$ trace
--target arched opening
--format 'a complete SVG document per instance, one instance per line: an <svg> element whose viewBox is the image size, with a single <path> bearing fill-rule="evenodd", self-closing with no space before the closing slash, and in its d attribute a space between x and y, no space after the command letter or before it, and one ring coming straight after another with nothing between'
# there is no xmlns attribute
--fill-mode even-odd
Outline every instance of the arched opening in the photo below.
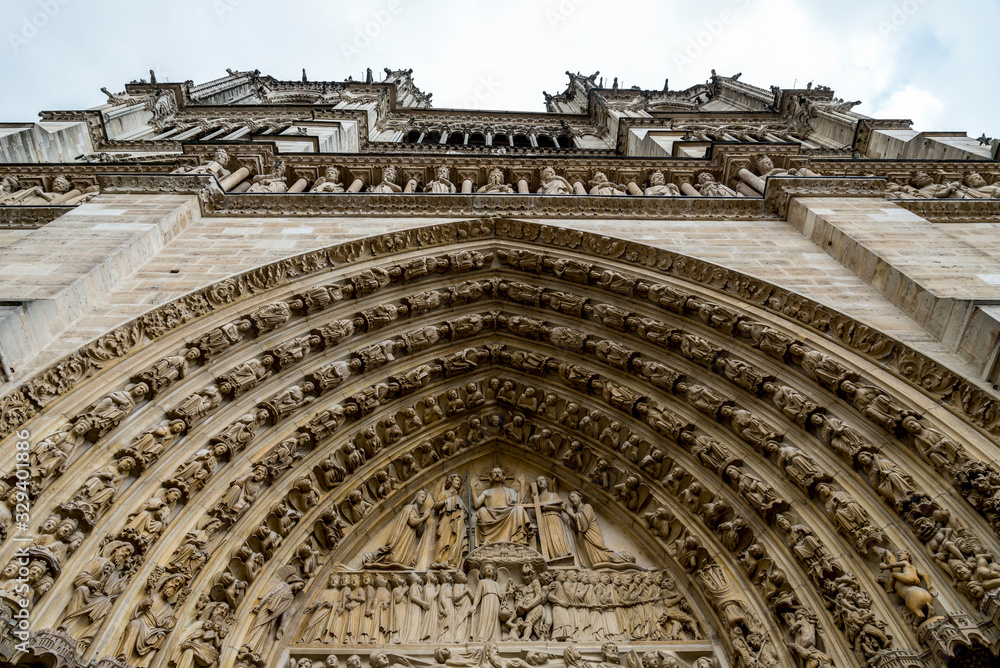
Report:
<svg viewBox="0 0 1000 668"><path fill-rule="evenodd" d="M428 131L425 135L421 143L426 144L439 144L441 140L441 132L437 131Z"/></svg>
<svg viewBox="0 0 1000 668"><path fill-rule="evenodd" d="M122 354L75 391L57 392L25 427L66 449L37 466L36 579L50 578L31 603L39 628L65 627L69 644L80 640L86 660L122 654L138 664L134 619L162 631L154 666L181 660L191 633L223 625L229 630L221 661L232 662L245 650L271 661L286 647L307 657L334 651L297 639L326 595L328 575L338 572L420 573L424 588L433 569L428 545L443 521L439 515L412 570L371 569L389 538L395 519L426 485L438 499L446 476L495 457L513 470L500 486L521 487L516 475L558 477L560 500L581 489L610 552L649 551L644 568L667 569L715 641L689 650L725 653L734 662L741 640L751 635L791 666L796 655L787 647L799 609L813 615L826 644L814 649L861 662L863 654L827 607L826 587L855 570L862 574L849 587L881 602L866 612L898 638L908 632L905 603L876 585L879 550L916 549L961 485L946 470L964 467L948 449L926 455L915 436L918 425L962 435L968 448L993 447L988 437L942 405L926 384L913 383L887 354L919 359L899 341L878 360L845 344L828 324L787 314L788 292L752 279L679 254L603 236L524 221L489 220L428 226L410 241L384 236L339 246L303 262L239 277L202 293L207 311ZM566 523L574 566L547 563L545 570L601 579L603 570L580 560L583 530ZM114 575L117 588L95 623L81 583ZM494 519L500 527L512 513L510 538L526 517L540 533L539 507L514 512L506 499ZM966 596L931 562L938 593L955 606ZM621 648L641 653L666 640L628 633ZM278 597L289 605L272 619L253 611ZM603 642L589 636L576 645L596 662ZM963 519L990 542L988 522L969 513ZM207 599L174 597L177 588L207 593ZM157 615L179 619L177 627L157 626ZM543 557L547 548L533 535L529 547ZM677 614L668 633L687 633ZM892 650L875 633L876 653Z"/></svg>
<svg viewBox="0 0 1000 668"><path fill-rule="evenodd" d="M479 132L472 132L469 137L468 145L482 146L486 145L486 138L484 134Z"/></svg>
<svg viewBox="0 0 1000 668"><path fill-rule="evenodd" d="M419 139L421 134L421 130L411 130L407 133L405 141L408 143L416 143Z"/></svg>
<svg viewBox="0 0 1000 668"><path fill-rule="evenodd" d="M539 135L536 139L539 148L552 148L557 147L553 140L549 135Z"/></svg>
<svg viewBox="0 0 1000 668"><path fill-rule="evenodd" d="M513 138L513 146L517 148L528 148L532 147L531 141L527 135L523 134L516 134Z"/></svg>

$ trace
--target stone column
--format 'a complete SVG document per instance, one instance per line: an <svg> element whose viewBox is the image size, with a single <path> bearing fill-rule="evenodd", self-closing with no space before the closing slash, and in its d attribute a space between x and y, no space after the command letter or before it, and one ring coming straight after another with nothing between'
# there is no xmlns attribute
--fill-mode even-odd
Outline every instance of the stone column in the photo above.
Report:
<svg viewBox="0 0 1000 668"><path fill-rule="evenodd" d="M461 192L465 194L469 194L473 192L473 182L469 179L465 179L462 184Z"/></svg>
<svg viewBox="0 0 1000 668"><path fill-rule="evenodd" d="M303 192L307 188L308 184L307 180L303 178L299 178L291 187L290 186L286 192L290 193L294 193Z"/></svg>
<svg viewBox="0 0 1000 668"><path fill-rule="evenodd" d="M586 195L587 191L584 185L581 181L576 181L573 183L574 193L578 195Z"/></svg>
<svg viewBox="0 0 1000 668"><path fill-rule="evenodd" d="M356 193L361 191L364 186L362 179L356 178L348 188L346 192Z"/></svg>
<svg viewBox="0 0 1000 668"><path fill-rule="evenodd" d="M685 195L693 197L698 197L702 195L688 182L686 181L681 183L680 188L681 192Z"/></svg>
<svg viewBox="0 0 1000 668"><path fill-rule="evenodd" d="M637 196L642 196L643 192L641 188L633 181L629 181L626 186L627 189L630 195Z"/></svg>
<svg viewBox="0 0 1000 668"><path fill-rule="evenodd" d="M414 193L416 190L418 184L416 179L409 179L404 187L403 192L408 193Z"/></svg>
<svg viewBox="0 0 1000 668"><path fill-rule="evenodd" d="M220 184L223 190L230 191L237 185L247 177L249 176L250 172L247 167L241 167L220 181Z"/></svg>
<svg viewBox="0 0 1000 668"><path fill-rule="evenodd" d="M529 186L527 180L522 178L517 181L517 188L519 194L529 194Z"/></svg>
<svg viewBox="0 0 1000 668"><path fill-rule="evenodd" d="M763 194L765 189L765 180L755 175L747 169L744 168L739 170L738 175L744 182L750 185L753 189L757 191L755 194Z"/></svg>

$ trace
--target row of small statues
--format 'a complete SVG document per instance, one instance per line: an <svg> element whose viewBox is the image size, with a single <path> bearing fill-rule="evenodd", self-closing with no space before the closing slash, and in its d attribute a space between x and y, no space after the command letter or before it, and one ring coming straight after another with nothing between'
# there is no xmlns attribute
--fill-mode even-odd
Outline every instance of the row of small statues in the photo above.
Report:
<svg viewBox="0 0 1000 668"><path fill-rule="evenodd" d="M385 574L371 571L332 574L320 600L307 607L305 621L295 642L352 645L516 640L593 641L619 640L650 641L701 639L701 629L667 575L646 571L619 573L573 569L536 572L529 564L522 567L522 585L511 581L504 570L487 561L473 586L461 570ZM498 572L506 579L506 583L498 582Z"/></svg>
<svg viewBox="0 0 1000 668"><path fill-rule="evenodd" d="M456 667L497 668L545 668L565 665L565 668L616 668L622 665L619 649L615 643L605 643L600 647L601 661L587 661L575 645L569 645L560 654L538 651L519 652L519 657L503 658L497 643L490 642L481 647L460 651L444 647L434 648L433 657L436 664ZM671 650L644 651L640 656L637 651L633 650L624 656L624 664L629 668L713 668L716 664L713 658L705 655L686 662ZM390 668L394 665L411 666L415 663L423 663L427 660L411 661L409 657L377 650L368 657L368 668ZM335 654L330 654L321 660L311 657L290 657L286 668L340 668L340 658ZM346 668L362 668L362 656L351 653L346 659Z"/></svg>
<svg viewBox="0 0 1000 668"><path fill-rule="evenodd" d="M18 178L12 175L6 175L0 181L0 206L55 206L62 205L71 206L85 203L100 194L100 188L96 185L72 184L67 175L58 175L52 178L48 190L41 186L24 186Z"/></svg>
<svg viewBox="0 0 1000 668"><path fill-rule="evenodd" d="M902 198L931 199L995 199L1000 198L1000 180L995 181L992 185L987 184L986 180L980 173L972 172L964 175L959 182L943 179L940 183L936 183L933 177L926 172L919 171L905 183L899 183L890 181L887 185L886 197L890 199Z"/></svg>
<svg viewBox="0 0 1000 668"><path fill-rule="evenodd" d="M324 193L366 192L383 193L421 192L443 194L452 193L507 194L529 194L527 180L519 179L516 186L507 183L504 171L497 167L490 170L485 184L476 189L470 179L456 185L451 179L451 167L437 166L434 178L421 186L415 178L406 179L402 186L398 168L392 165L383 168L380 182L366 187L359 177L346 186L342 179L342 170L336 166L326 167L323 175L315 180L310 187L305 179L300 179L289 185L286 162L279 160L274 162L267 173L249 177L249 171L242 167L242 175L233 176L228 168L231 158L225 150L218 148L212 159L199 166L178 168L175 172L190 174L213 174L221 180L224 188L232 192L267 193L303 192ZM662 170L652 171L644 188L633 180L622 183L611 182L604 171L595 170L586 184L581 180L572 182L556 173L554 168L546 167L541 170L537 194L552 195L586 194L593 195L678 197L682 196L723 197L743 196L739 192L717 182L713 174L704 170L698 175L694 184L685 182L679 186L668 182Z"/></svg>

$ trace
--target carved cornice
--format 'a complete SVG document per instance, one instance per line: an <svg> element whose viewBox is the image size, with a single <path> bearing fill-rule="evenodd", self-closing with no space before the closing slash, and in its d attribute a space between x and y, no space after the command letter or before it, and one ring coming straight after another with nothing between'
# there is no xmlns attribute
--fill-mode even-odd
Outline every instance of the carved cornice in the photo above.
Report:
<svg viewBox="0 0 1000 668"><path fill-rule="evenodd" d="M893 199L894 203L931 222L937 223L960 222L1000 222L1000 199Z"/></svg>
<svg viewBox="0 0 1000 668"><path fill-rule="evenodd" d="M38 229L76 207L68 206L0 206L0 229Z"/></svg>
<svg viewBox="0 0 1000 668"><path fill-rule="evenodd" d="M843 178L831 177L820 177L776 176L767 179L765 198L768 208L776 213L782 219L787 217L789 202L796 197L880 198L884 198L886 183L884 178L847 177Z"/></svg>
<svg viewBox="0 0 1000 668"><path fill-rule="evenodd" d="M203 214L207 215L236 216L284 215L293 216L370 216L411 217L524 216L536 218L704 220L753 220L767 217L762 200L756 198L614 197L610 196L540 195L482 195L411 193L370 195L365 193L328 195L308 193L289 198L282 195L252 194L229 195L216 190L202 193Z"/></svg>

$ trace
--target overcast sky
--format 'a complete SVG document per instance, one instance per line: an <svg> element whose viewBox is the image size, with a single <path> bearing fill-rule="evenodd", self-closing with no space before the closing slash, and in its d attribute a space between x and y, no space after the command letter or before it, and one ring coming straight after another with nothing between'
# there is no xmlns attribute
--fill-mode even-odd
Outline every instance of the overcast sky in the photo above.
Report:
<svg viewBox="0 0 1000 668"><path fill-rule="evenodd" d="M611 1L595 0L372 0L3 0L0 58L0 122L33 121L40 110L88 108L102 102L101 85L115 92L154 69L159 81L206 81L225 75L225 68L256 69L279 78L300 79L303 66L312 80L362 79L368 66L379 76L383 67L412 68L416 85L434 94L433 107L542 111L544 91L560 93L567 84L566 69L618 79L621 86L661 89L666 78L675 90L707 80L713 67L721 74L743 73L742 81L761 86L828 85L844 99L864 101L858 111L875 117L912 118L918 130L963 130L974 136L1000 136L1000 88L997 81L1000 0L820 0Z"/></svg>

